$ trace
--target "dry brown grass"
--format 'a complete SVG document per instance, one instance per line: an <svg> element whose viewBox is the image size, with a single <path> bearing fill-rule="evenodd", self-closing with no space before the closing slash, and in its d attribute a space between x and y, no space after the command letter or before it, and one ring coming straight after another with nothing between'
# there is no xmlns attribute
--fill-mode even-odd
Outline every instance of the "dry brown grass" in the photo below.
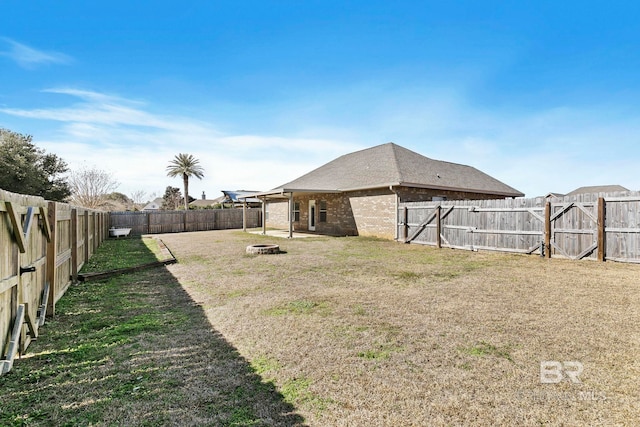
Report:
<svg viewBox="0 0 640 427"><path fill-rule="evenodd" d="M254 256L244 255L247 244L265 243L268 238L230 230L161 236L180 262L168 268L193 299L202 305L214 329L220 332L254 367L265 381L273 381L287 400L294 404L310 425L352 426L465 425L635 425L640 418L639 379L640 265L561 260L527 256L443 250L364 238L323 238L276 240L287 254ZM540 361L577 361L584 365L580 383L541 384Z"/></svg>

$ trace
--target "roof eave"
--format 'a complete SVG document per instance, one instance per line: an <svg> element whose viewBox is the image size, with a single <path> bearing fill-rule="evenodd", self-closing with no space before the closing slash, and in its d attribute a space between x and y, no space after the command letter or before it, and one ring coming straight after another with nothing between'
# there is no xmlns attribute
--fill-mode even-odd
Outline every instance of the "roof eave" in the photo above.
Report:
<svg viewBox="0 0 640 427"><path fill-rule="evenodd" d="M343 191L339 190L315 189L293 188L280 188L276 189L257 193L245 197L239 196L238 199L255 198L288 198L290 193L340 193Z"/></svg>
<svg viewBox="0 0 640 427"><path fill-rule="evenodd" d="M509 197L523 197L524 193L517 191L510 192L480 189L456 187L434 185L404 182L396 185L401 186L420 188L441 190L452 191L469 192L483 194L499 195Z"/></svg>
<svg viewBox="0 0 640 427"><path fill-rule="evenodd" d="M342 192L360 191L394 187L408 187L429 189L451 191L470 192L482 194L498 195L508 197L524 197L523 193L517 191L511 192L486 190L469 188L462 188L446 186L442 186L425 184L405 182L395 182L393 183L386 183L366 186L341 189Z"/></svg>

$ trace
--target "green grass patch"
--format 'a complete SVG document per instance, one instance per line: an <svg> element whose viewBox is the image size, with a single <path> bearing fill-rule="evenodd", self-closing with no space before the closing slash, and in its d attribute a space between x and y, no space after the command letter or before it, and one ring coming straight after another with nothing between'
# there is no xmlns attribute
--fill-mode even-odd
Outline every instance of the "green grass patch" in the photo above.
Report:
<svg viewBox="0 0 640 427"><path fill-rule="evenodd" d="M263 313L269 315L275 316L292 314L295 315L303 315L310 314L314 312L325 313L328 307L326 303L322 302L321 303L306 299L299 300L295 300L280 306L265 310Z"/></svg>
<svg viewBox="0 0 640 427"><path fill-rule="evenodd" d="M258 356L251 361L251 366L256 373L264 377L265 375L272 374L281 368L280 365L276 359L265 356Z"/></svg>
<svg viewBox="0 0 640 427"><path fill-rule="evenodd" d="M325 398L313 393L310 389L312 382L312 380L306 377L298 377L286 381L280 389L280 391L287 402L297 405L302 405L312 410L316 413L316 416L326 410L329 404L333 403L332 399Z"/></svg>
<svg viewBox="0 0 640 427"><path fill-rule="evenodd" d="M418 273L411 271L403 271L395 274L393 275L400 280L413 281L417 280L424 276L420 273Z"/></svg>
<svg viewBox="0 0 640 427"><path fill-rule="evenodd" d="M468 347L460 349L464 353L473 356L483 357L484 356L493 356L506 359L512 362L514 362L508 350L504 348L499 348L492 344L488 343L484 341L480 341L480 342Z"/></svg>
<svg viewBox="0 0 640 427"><path fill-rule="evenodd" d="M360 357L369 360L385 360L389 359L394 352L398 352L403 350L403 348L392 344L378 344L372 348L362 351L358 352L358 357Z"/></svg>
<svg viewBox="0 0 640 427"><path fill-rule="evenodd" d="M130 238L108 239L104 241L93 256L86 262L80 273L101 272L117 269L132 267L157 261L161 259L161 251L157 240L153 238L132 237Z"/></svg>

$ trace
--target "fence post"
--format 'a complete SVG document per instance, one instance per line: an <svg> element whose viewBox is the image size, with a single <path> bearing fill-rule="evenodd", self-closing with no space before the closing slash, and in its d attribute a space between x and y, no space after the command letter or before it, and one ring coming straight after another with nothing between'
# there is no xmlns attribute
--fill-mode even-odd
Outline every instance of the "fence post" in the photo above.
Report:
<svg viewBox="0 0 640 427"><path fill-rule="evenodd" d="M86 263L88 260L90 255L89 244L89 213L86 209L84 212L84 228L83 232L84 236L84 262Z"/></svg>
<svg viewBox="0 0 640 427"><path fill-rule="evenodd" d="M49 283L49 287L48 310L51 315L55 315L55 298L58 284L56 279L57 247L57 234L58 228L57 219L56 202L48 202L48 220L51 228L50 233L50 239L47 243L46 264L46 279Z"/></svg>
<svg viewBox="0 0 640 427"><path fill-rule="evenodd" d="M603 262L606 260L606 205L604 197L599 197L597 207L598 205L598 217L597 226L598 230L597 235L597 260Z"/></svg>
<svg viewBox="0 0 640 427"><path fill-rule="evenodd" d="M408 207L404 205L403 210L403 218L402 222L403 228L403 239L404 243L407 243L409 229L408 218L409 218L408 211Z"/></svg>
<svg viewBox="0 0 640 427"><path fill-rule="evenodd" d="M92 213L93 219L93 227L92 231L93 239L93 245L92 256L96 251L98 247L98 238L97 233L99 225L99 221L97 212L93 211Z"/></svg>
<svg viewBox="0 0 640 427"><path fill-rule="evenodd" d="M441 206L441 205L436 206L436 244L437 248L442 248L442 240L441 236L442 230Z"/></svg>
<svg viewBox="0 0 640 427"><path fill-rule="evenodd" d="M77 282L78 268L78 224L77 209L73 208L71 211L71 270L72 280L74 283Z"/></svg>
<svg viewBox="0 0 640 427"><path fill-rule="evenodd" d="M150 216L151 214L150 212L146 212L146 216L147 226L147 233L145 234L151 234Z"/></svg>
<svg viewBox="0 0 640 427"><path fill-rule="evenodd" d="M544 242L545 254L546 258L551 258L551 203L547 201L545 205L544 236Z"/></svg>

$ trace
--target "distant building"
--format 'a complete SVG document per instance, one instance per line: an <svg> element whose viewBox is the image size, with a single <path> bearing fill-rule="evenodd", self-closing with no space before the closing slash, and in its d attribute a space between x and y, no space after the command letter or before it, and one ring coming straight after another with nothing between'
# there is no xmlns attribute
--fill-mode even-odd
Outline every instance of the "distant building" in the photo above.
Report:
<svg viewBox="0 0 640 427"><path fill-rule="evenodd" d="M211 208L217 205L221 205L224 201L224 196L219 197L215 199L207 199L204 191L203 191L200 199L192 201L189 205L192 208L197 208L201 209L206 208Z"/></svg>
<svg viewBox="0 0 640 427"><path fill-rule="evenodd" d="M631 190L619 185L600 185L598 186L586 186L580 187L566 194L554 192L547 193L544 197L547 199L558 198L558 199L566 197L574 196L582 194L600 194L598 193L606 194L623 192L627 192Z"/></svg>
<svg viewBox="0 0 640 427"><path fill-rule="evenodd" d="M604 193L625 192L630 190L622 186L618 185L601 185L599 186L586 186L580 187L565 195L567 196L571 196L579 194L598 193Z"/></svg>
<svg viewBox="0 0 640 427"><path fill-rule="evenodd" d="M150 202L142 208L142 211L156 211L161 209L164 199L161 197L159 197Z"/></svg>

